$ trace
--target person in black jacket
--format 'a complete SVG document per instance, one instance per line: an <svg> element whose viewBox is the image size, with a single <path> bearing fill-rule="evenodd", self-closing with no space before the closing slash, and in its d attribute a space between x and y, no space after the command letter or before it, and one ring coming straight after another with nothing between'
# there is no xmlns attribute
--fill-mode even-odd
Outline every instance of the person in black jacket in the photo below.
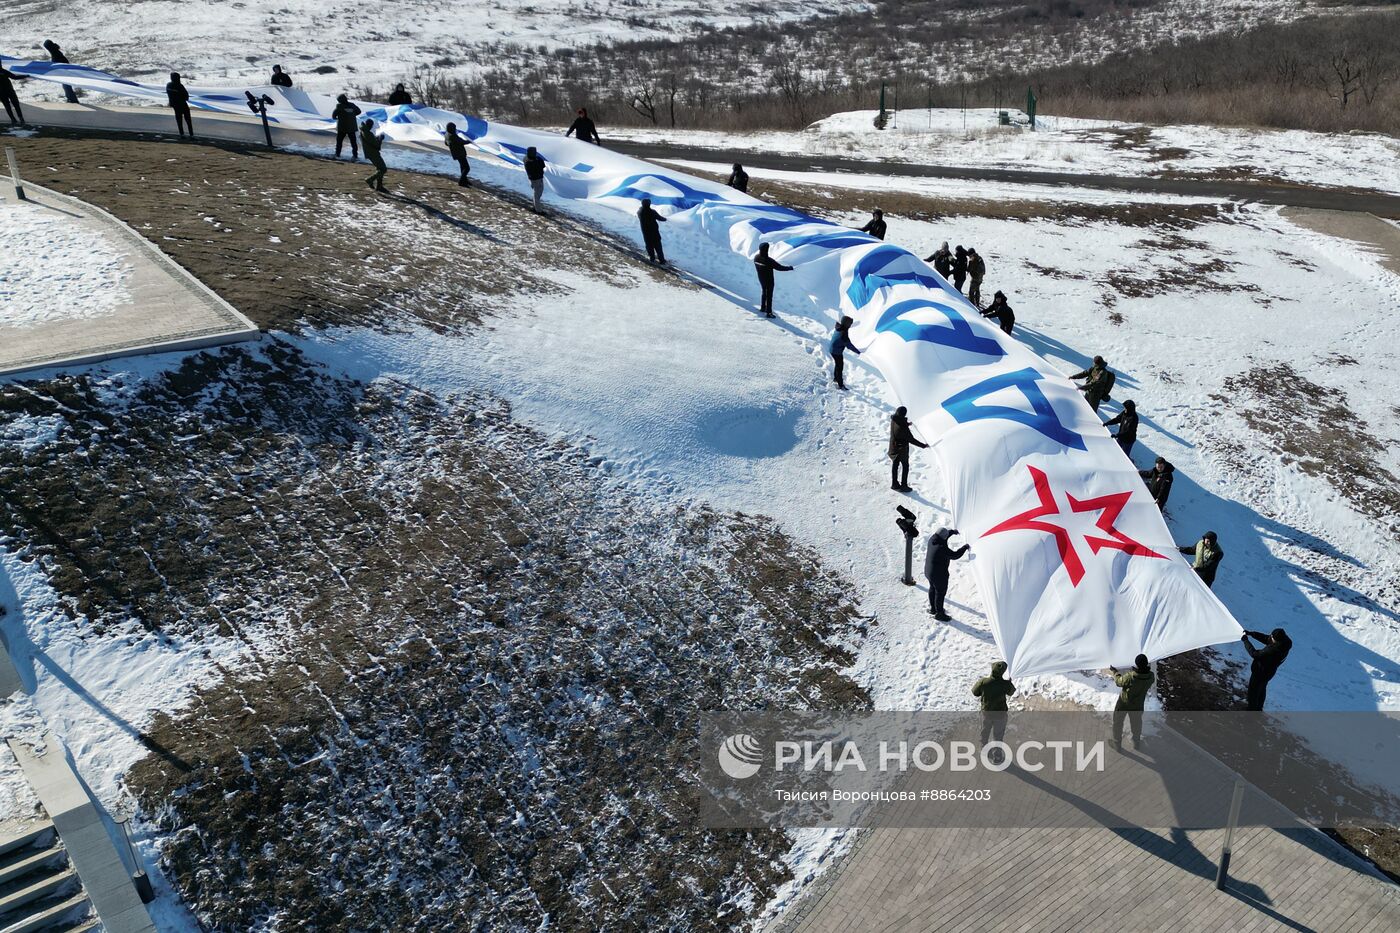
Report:
<svg viewBox="0 0 1400 933"><path fill-rule="evenodd" d="M358 123L357 118L361 112L360 108L349 100L346 94L342 93L337 98L337 103L332 114L336 122L336 143L335 154L338 159L341 155L343 144L348 138L352 152L352 161L357 161L359 156L358 139Z"/></svg>
<svg viewBox="0 0 1400 933"><path fill-rule="evenodd" d="M1106 428L1117 425L1119 429L1115 439L1126 456L1131 457L1131 451L1135 443L1139 422L1134 400L1125 400L1123 404L1123 411L1119 414L1105 423Z"/></svg>
<svg viewBox="0 0 1400 933"><path fill-rule="evenodd" d="M382 156L382 137L374 132L374 122L370 119L365 119L361 125L360 132L361 142L366 158L376 170L373 174L366 179L366 184L376 191L383 192L385 189L383 181L387 173L387 165Z"/></svg>
<svg viewBox="0 0 1400 933"><path fill-rule="evenodd" d="M848 350L859 355L861 351L855 347L849 336L849 332L854 320L849 316L842 316L836 326L829 345L829 349L834 361L834 381L837 387L843 390L847 388L844 382L844 353Z"/></svg>
<svg viewBox="0 0 1400 933"><path fill-rule="evenodd" d="M523 164L532 192L532 210L536 213L540 212L544 188L545 169L546 165L545 161L538 153L535 147L528 147Z"/></svg>
<svg viewBox="0 0 1400 933"><path fill-rule="evenodd" d="M1247 709L1251 711L1262 711L1265 705L1267 686L1291 651L1292 642L1283 628L1275 628L1270 635L1248 630L1242 636L1242 643L1252 659L1251 672L1247 690ZM1250 642L1251 637L1260 642L1264 647L1256 649Z"/></svg>
<svg viewBox="0 0 1400 933"><path fill-rule="evenodd" d="M190 96L188 91L183 84L179 73L172 72L169 81L166 86L168 104L174 112L177 123L178 134L183 138L188 127L189 136L193 139L193 133L191 113L189 105Z"/></svg>
<svg viewBox="0 0 1400 933"><path fill-rule="evenodd" d="M459 166L459 187L470 187L469 175L470 167L465 143L458 132L455 123L449 122L445 128L445 136L449 153Z"/></svg>
<svg viewBox="0 0 1400 933"><path fill-rule="evenodd" d="M773 317L774 271L791 271L792 267L779 263L769 256L769 244L762 242L754 259L754 263L761 290L761 296L759 310L769 317Z"/></svg>
<svg viewBox="0 0 1400 933"><path fill-rule="evenodd" d="M666 218L662 216L651 207L651 199L642 199L641 205L637 213L645 246L648 254L649 261L661 264L666 264L659 227L659 222L665 222Z"/></svg>
<svg viewBox="0 0 1400 933"><path fill-rule="evenodd" d="M1140 475L1147 484L1149 492L1160 510L1164 511L1172 486L1175 467L1159 455L1155 461L1153 469L1146 471L1140 471Z"/></svg>
<svg viewBox="0 0 1400 933"><path fill-rule="evenodd" d="M871 220L867 224L860 228L860 232L867 233L879 240L883 240L887 230L887 225L883 217L883 213L881 209L874 209Z"/></svg>
<svg viewBox="0 0 1400 933"><path fill-rule="evenodd" d="M948 590L950 562L964 556L970 548L969 543L955 549L949 544L949 539L958 533L956 529L943 528L933 533L928 540L924 570L929 586L929 598L930 612L937 621L951 621L945 610L944 601Z"/></svg>
<svg viewBox="0 0 1400 933"><path fill-rule="evenodd" d="M43 46L50 56L51 62L62 64L69 64L70 62L57 43L52 40L45 40ZM79 103L77 91L71 86L66 84L62 86L67 103Z"/></svg>
<svg viewBox="0 0 1400 933"><path fill-rule="evenodd" d="M740 163L734 163L730 174L726 182L727 186L737 190L743 193L747 193L749 181L749 176L745 171Z"/></svg>
<svg viewBox="0 0 1400 933"><path fill-rule="evenodd" d="M958 291L962 292L965 280L967 276L969 264L968 254L962 245L958 245L955 249L952 266L953 283Z"/></svg>
<svg viewBox="0 0 1400 933"><path fill-rule="evenodd" d="M389 96L388 103L390 106L411 105L412 101L411 95L407 91L403 83L398 83Z"/></svg>
<svg viewBox="0 0 1400 933"><path fill-rule="evenodd" d="M993 301L986 309L981 312L982 316L996 320L1003 332L1008 335L1012 334L1015 321L1015 315L1003 292L997 291L994 295Z"/></svg>
<svg viewBox="0 0 1400 933"><path fill-rule="evenodd" d="M907 416L907 407L899 406L891 417L888 455L892 462L891 473L891 488L897 491L907 492L911 490L908 481L910 450L911 445L926 449L929 445L914 437Z"/></svg>
<svg viewBox="0 0 1400 933"><path fill-rule="evenodd" d="M274 65L272 69L272 74L270 80L271 85L280 87L289 88L294 86L290 75L284 72L281 65Z"/></svg>
<svg viewBox="0 0 1400 933"><path fill-rule="evenodd" d="M939 275L946 280L951 278L953 266L953 256L947 241L944 241L938 250L923 260L932 264Z"/></svg>
<svg viewBox="0 0 1400 933"><path fill-rule="evenodd" d="M565 133L566 137L576 134L577 139L597 145L602 145L596 129L596 124L587 114L586 108L580 107L576 112L576 117Z"/></svg>
<svg viewBox="0 0 1400 933"><path fill-rule="evenodd" d="M12 73L0 66L0 100L12 125L22 124L24 120L23 111L12 81L16 79L22 79L22 76Z"/></svg>

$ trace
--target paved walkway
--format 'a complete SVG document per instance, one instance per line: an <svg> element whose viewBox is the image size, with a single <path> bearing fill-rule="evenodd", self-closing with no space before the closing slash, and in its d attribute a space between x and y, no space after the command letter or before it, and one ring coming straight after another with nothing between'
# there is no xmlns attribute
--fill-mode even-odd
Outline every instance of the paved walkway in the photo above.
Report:
<svg viewBox="0 0 1400 933"><path fill-rule="evenodd" d="M1253 933L1276 930L1385 933L1400 929L1400 890L1328 838L1312 830L1243 829L1236 833L1230 881L1223 892L1213 887L1224 832L1132 829L877 829L864 832L852 851L838 862L766 933L972 933L978 931L1053 933L1144 933L1148 931Z"/></svg>
<svg viewBox="0 0 1400 933"><path fill-rule="evenodd" d="M814 171L909 177L927 177L1181 195L1330 210L1367 212L1385 218L1400 219L1400 196L1342 189L1184 178L1167 178L930 165L908 162L866 160L819 155L785 154L642 143L608 142L608 149L652 160L677 160L727 164L737 162L751 168L801 172Z"/></svg>
<svg viewBox="0 0 1400 933"><path fill-rule="evenodd" d="M88 317L54 314L53 319L36 322L17 322L0 315L0 376L52 366L87 364L114 357L143 353L186 350L258 337L258 331L251 322L161 253L159 249L106 212L25 181L28 204L19 204L7 172L0 173L0 220L10 211L39 210L59 219L65 229L96 237L120 254L129 271L123 279L124 297L110 312Z"/></svg>
<svg viewBox="0 0 1400 933"><path fill-rule="evenodd" d="M155 927L135 890L130 874L118 851L101 814L69 763L63 746L56 736L48 735L45 754L37 754L21 741L10 740L10 747L52 821L89 898L107 933L155 933Z"/></svg>
<svg viewBox="0 0 1400 933"><path fill-rule="evenodd" d="M1287 208L1282 212L1284 217L1303 227L1322 233L1351 240L1361 245L1369 251L1376 253L1382 266L1392 272L1400 275L1400 227L1371 214L1345 211Z"/></svg>

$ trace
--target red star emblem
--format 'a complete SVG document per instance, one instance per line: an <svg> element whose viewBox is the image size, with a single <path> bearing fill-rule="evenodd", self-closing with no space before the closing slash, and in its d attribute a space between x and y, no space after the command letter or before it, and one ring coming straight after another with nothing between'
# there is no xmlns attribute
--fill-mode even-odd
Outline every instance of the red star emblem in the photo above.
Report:
<svg viewBox="0 0 1400 933"><path fill-rule="evenodd" d="M1030 465L1030 470L1039 501L1039 505L1004 521L987 531L983 536L1016 530L1031 530L1049 533L1054 537L1062 560L1073 586L1077 587L1085 574L1085 569L1068 529L1041 519L1064 513L1057 503L1046 473ZM1081 501L1066 492L1066 498L1072 512L1079 513L1098 511L1100 515L1094 524L1108 537L1086 534L1084 539L1094 555L1105 548L1123 551L1132 556L1165 559L1162 555L1131 539L1113 525L1131 497L1132 491L1101 496Z"/></svg>

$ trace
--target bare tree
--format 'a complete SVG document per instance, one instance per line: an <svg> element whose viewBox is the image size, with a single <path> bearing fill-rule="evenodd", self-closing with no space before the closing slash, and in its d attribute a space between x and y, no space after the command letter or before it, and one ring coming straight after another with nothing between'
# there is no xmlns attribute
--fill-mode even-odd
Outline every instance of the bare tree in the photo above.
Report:
<svg viewBox="0 0 1400 933"><path fill-rule="evenodd" d="M1366 105L1373 106L1380 94L1393 83L1400 67L1393 55L1388 54L1384 47L1374 41L1367 41L1360 53L1362 74L1359 79L1359 90Z"/></svg>
<svg viewBox="0 0 1400 933"><path fill-rule="evenodd" d="M629 106L633 110L647 119L654 125L658 123L654 98L654 91L651 85L644 84L634 90Z"/></svg>
<svg viewBox="0 0 1400 933"><path fill-rule="evenodd" d="M793 122L798 126L806 126L808 122L807 87L804 75L794 56L786 55L779 59L772 69L771 76L772 84L778 89Z"/></svg>
<svg viewBox="0 0 1400 933"><path fill-rule="evenodd" d="M665 96L670 126L674 128L677 124L676 113L676 105L680 90L680 79L675 71L669 71L663 80L661 89Z"/></svg>
<svg viewBox="0 0 1400 933"><path fill-rule="evenodd" d="M407 85L413 99L429 107L438 107L446 105L451 97L453 82L441 68L435 66L421 67L415 69Z"/></svg>
<svg viewBox="0 0 1400 933"><path fill-rule="evenodd" d="M1331 51L1324 62L1319 63L1314 69L1314 78L1319 87L1338 103L1340 108L1345 110L1351 99L1360 89L1365 70L1363 64L1355 59L1347 42Z"/></svg>

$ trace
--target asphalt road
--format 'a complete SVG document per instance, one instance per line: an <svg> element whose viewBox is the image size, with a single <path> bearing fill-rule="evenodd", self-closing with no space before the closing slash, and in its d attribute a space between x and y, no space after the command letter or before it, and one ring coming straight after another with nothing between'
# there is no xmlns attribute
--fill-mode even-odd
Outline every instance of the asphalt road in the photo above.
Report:
<svg viewBox="0 0 1400 933"><path fill-rule="evenodd" d="M1155 193L1247 201L1293 207L1366 212L1380 217L1400 220L1400 196L1356 190L1203 179L1144 177L944 166L888 161L880 162L836 157L765 153L750 151L607 141L608 148L634 156L655 160L681 160L726 163L739 162L748 167L797 172L832 172L874 175L942 178Z"/></svg>

